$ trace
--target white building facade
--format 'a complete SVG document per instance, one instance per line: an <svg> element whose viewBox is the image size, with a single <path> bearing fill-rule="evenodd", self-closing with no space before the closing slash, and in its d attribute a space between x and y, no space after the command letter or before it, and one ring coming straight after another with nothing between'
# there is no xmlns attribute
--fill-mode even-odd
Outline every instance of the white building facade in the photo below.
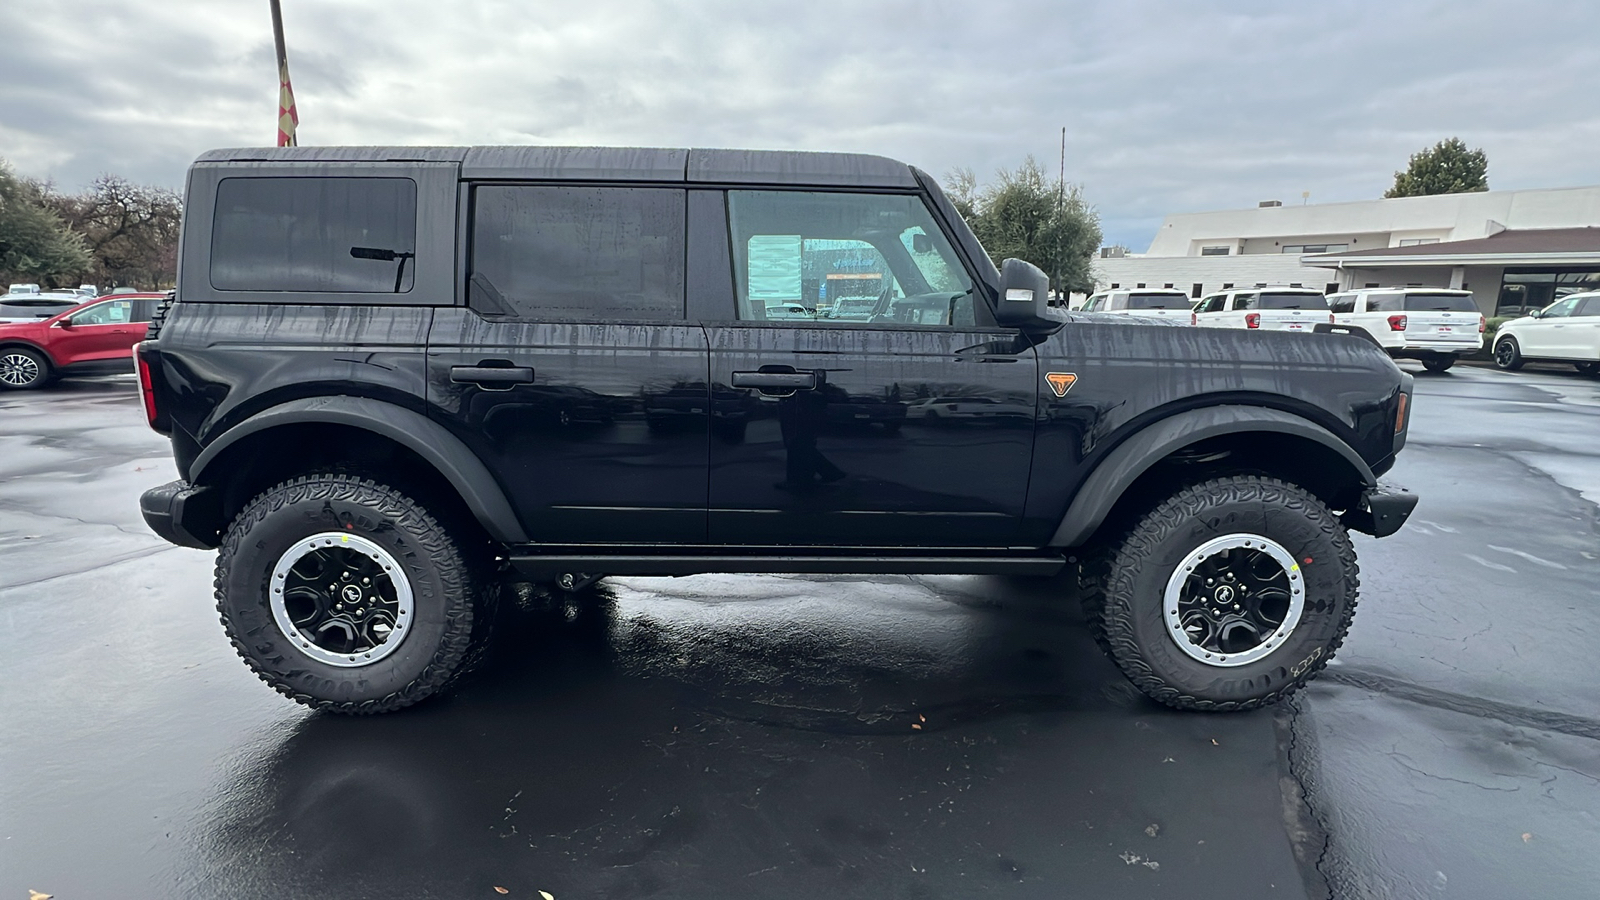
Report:
<svg viewBox="0 0 1600 900"><path fill-rule="evenodd" d="M1600 186L1562 189L1484 192L1313 205L1263 205L1254 209L1171 215L1166 218L1146 254L1095 260L1097 288L1173 287L1196 296L1230 287L1262 284L1297 285L1331 291L1371 286L1420 285L1469 289L1486 314L1511 313L1574 290L1600 288Z"/></svg>

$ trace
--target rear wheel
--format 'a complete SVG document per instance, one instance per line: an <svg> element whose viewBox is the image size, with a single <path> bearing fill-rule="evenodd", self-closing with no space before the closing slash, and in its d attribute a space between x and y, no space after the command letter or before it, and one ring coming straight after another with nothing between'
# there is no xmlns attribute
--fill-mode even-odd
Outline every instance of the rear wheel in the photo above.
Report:
<svg viewBox="0 0 1600 900"><path fill-rule="evenodd" d="M1266 476L1239 476L1212 480L1185 488L1156 507L1092 559L1084 574L1083 595L1090 627L1104 649L1138 688L1157 701L1179 708L1224 711L1250 709L1274 703L1297 690L1326 665L1346 635L1357 601L1358 573L1353 546L1336 516L1315 497L1295 486Z"/></svg>
<svg viewBox="0 0 1600 900"><path fill-rule="evenodd" d="M423 700L449 683L472 650L477 597L483 580L465 548L421 505L393 488L346 474L319 474L284 482L256 497L230 524L219 551L215 581L218 612L235 649L262 680L284 695L313 708L356 714L386 712Z"/></svg>
<svg viewBox="0 0 1600 900"><path fill-rule="evenodd" d="M1455 363L1455 356L1438 356L1422 360L1424 367L1427 371L1434 372L1442 372L1448 370Z"/></svg>
<svg viewBox="0 0 1600 900"><path fill-rule="evenodd" d="M49 361L42 353L27 348L14 347L0 350L0 389L22 390L39 388L48 383L51 376L51 369Z"/></svg>
<svg viewBox="0 0 1600 900"><path fill-rule="evenodd" d="M1495 343L1494 357L1497 367L1506 370L1518 370L1525 364L1519 346L1515 338L1509 336L1500 339Z"/></svg>

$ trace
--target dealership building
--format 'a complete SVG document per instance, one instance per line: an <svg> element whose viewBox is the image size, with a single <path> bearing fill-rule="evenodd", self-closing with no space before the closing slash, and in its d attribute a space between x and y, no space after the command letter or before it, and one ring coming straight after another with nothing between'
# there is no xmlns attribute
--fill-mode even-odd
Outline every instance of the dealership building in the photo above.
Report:
<svg viewBox="0 0 1600 900"><path fill-rule="evenodd" d="M1146 254L1128 254L1109 248L1094 263L1098 289L1172 286L1196 296L1234 286L1291 285L1320 288L1326 292L1365 287L1412 286L1451 287L1469 290L1486 315L1515 315L1575 291L1600 289L1600 186L1563 189L1482 192L1314 205L1289 205L1267 200L1254 209L1168 215Z"/></svg>

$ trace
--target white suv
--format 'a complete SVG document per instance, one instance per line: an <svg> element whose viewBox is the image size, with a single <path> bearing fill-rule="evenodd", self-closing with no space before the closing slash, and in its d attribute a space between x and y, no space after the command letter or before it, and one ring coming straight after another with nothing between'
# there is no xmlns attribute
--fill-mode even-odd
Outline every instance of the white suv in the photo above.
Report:
<svg viewBox="0 0 1600 900"><path fill-rule="evenodd" d="M1519 369L1525 360L1570 361L1584 374L1600 374L1600 292L1588 292L1569 295L1534 313L1502 324L1497 332L1494 347L1495 362L1501 368L1511 370Z"/></svg>
<svg viewBox="0 0 1600 900"><path fill-rule="evenodd" d="M1337 293L1328 297L1337 324L1358 326L1368 332L1394 359L1420 359L1427 370L1439 373L1451 367L1458 357L1477 352L1482 348L1486 320L1469 291L1437 288L1380 288Z"/></svg>
<svg viewBox="0 0 1600 900"><path fill-rule="evenodd" d="M1080 311L1122 314L1163 319L1178 324L1194 324L1191 312L1193 301L1180 289L1143 289L1113 290L1096 293L1087 299Z"/></svg>
<svg viewBox="0 0 1600 900"><path fill-rule="evenodd" d="M1205 296L1195 307L1195 324L1210 327L1311 332L1316 324L1331 322L1328 304L1320 291L1303 288L1256 287L1229 290Z"/></svg>

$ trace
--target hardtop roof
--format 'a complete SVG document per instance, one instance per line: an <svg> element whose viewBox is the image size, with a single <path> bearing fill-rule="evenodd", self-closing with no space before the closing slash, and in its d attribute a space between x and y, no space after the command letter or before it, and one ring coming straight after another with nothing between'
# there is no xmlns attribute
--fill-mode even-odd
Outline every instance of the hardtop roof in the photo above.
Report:
<svg viewBox="0 0 1600 900"><path fill-rule="evenodd" d="M629 181L915 188L918 183L910 165L885 157L866 154L797 151L602 147L506 146L456 147L401 147L310 146L304 147L214 149L198 156L196 166L256 162L321 164L336 163L405 162L459 164L462 179L485 180L570 180Z"/></svg>

